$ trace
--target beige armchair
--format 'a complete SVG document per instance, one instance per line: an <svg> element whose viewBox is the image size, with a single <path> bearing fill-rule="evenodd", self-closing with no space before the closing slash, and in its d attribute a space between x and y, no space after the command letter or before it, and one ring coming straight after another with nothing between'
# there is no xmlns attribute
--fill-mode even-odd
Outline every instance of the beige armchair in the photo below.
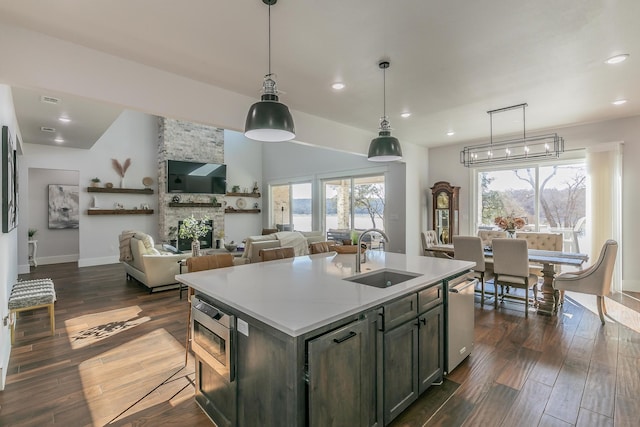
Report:
<svg viewBox="0 0 640 427"><path fill-rule="evenodd" d="M613 273L618 247L617 241L612 240L607 240L603 246L598 260L591 266L581 271L564 273L557 276L554 281L554 288L561 292L561 300L563 303L565 290L595 295L597 296L597 305L599 316L603 325L605 325L604 314L607 314L604 297L610 292Z"/></svg>
<svg viewBox="0 0 640 427"><path fill-rule="evenodd" d="M120 236L120 249L121 257L120 259L124 266L127 278L132 277L149 288L150 292L169 285L173 288L177 288L178 286L175 276L180 273L179 261L186 258L191 254L174 254L161 250L162 246L160 245L156 247L151 236L141 232L123 232Z"/></svg>

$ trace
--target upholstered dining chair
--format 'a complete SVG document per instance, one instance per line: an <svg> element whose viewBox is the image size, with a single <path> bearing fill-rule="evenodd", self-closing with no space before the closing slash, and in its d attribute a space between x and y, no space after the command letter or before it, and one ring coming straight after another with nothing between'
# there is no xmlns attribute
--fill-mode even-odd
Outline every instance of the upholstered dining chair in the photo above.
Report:
<svg viewBox="0 0 640 427"><path fill-rule="evenodd" d="M275 248L263 249L258 252L262 262L269 261L278 260L288 258L294 258L295 254L293 247L277 247Z"/></svg>
<svg viewBox="0 0 640 427"><path fill-rule="evenodd" d="M428 230L421 233L421 237L423 250L423 255L432 257L447 258L452 258L446 254L442 252L434 251L430 250L431 246L437 245L438 241L437 234L435 230Z"/></svg>
<svg viewBox="0 0 640 427"><path fill-rule="evenodd" d="M521 239L499 238L492 239L494 270L494 281L496 292L495 305L496 309L498 305L498 286L501 286L502 301L504 302L505 295L504 286L525 289L525 317L528 317L529 301L529 289L533 288L534 301L537 301L537 286L538 276L530 273L529 267L527 242Z"/></svg>
<svg viewBox="0 0 640 427"><path fill-rule="evenodd" d="M310 254L314 254L330 252L335 250L335 242L331 241L321 241L323 242L319 242L311 243L309 246Z"/></svg>
<svg viewBox="0 0 640 427"><path fill-rule="evenodd" d="M583 270L563 273L557 276L554 281L554 288L560 291L560 301L564 302L564 291L568 290L581 293L596 295L598 312L601 321L604 326L605 323L604 314L607 314L604 297L610 293L613 273L618 247L616 240L607 240L602 247L598 260L591 266Z"/></svg>
<svg viewBox="0 0 640 427"><path fill-rule="evenodd" d="M473 273L476 278L480 279L481 287L481 307L484 307L485 291L485 280L492 277L492 271L487 269L487 264L484 257L484 251L481 238L472 236L453 236L454 254L454 259L474 262L477 264L473 269Z"/></svg>
<svg viewBox="0 0 640 427"><path fill-rule="evenodd" d="M215 254L186 258L186 264L189 273L207 270L234 266L234 256L230 253L224 253L220 254ZM187 336L186 340L185 367L188 361L189 345L191 338L191 298L194 293L193 288L189 287L187 300L189 301L188 308Z"/></svg>

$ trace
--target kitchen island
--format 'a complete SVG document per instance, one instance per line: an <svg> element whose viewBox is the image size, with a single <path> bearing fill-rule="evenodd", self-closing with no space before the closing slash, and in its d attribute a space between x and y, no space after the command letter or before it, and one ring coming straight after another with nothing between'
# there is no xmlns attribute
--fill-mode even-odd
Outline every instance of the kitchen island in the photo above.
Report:
<svg viewBox="0 0 640 427"><path fill-rule="evenodd" d="M203 409L218 425L274 425L291 426L314 425L337 425L348 421L354 425L384 425L396 416L433 382L442 378L443 340L443 295L446 289L446 280L469 270L474 264L470 262L370 251L360 274L355 273L355 255L321 254L180 275L175 278L196 290L194 305L204 306L215 319L217 311L228 315L229 330L224 340L214 336L210 344L196 345L212 335L197 321L203 314L194 312L193 346L198 372L196 398ZM411 273L404 282L381 288L344 280L357 276L365 276L381 270ZM212 353L224 353L228 366L202 356L202 348Z"/></svg>

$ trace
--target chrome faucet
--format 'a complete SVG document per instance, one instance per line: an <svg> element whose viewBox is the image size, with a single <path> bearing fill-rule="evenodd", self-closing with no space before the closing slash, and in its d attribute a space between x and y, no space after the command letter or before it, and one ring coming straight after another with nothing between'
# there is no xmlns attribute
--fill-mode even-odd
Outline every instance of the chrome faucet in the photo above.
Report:
<svg viewBox="0 0 640 427"><path fill-rule="evenodd" d="M356 257L356 273L361 273L361 257L360 250L363 237L367 234L371 232L376 232L382 235L385 240L385 249L387 243L388 245L389 240L386 234L382 230L374 228L366 230L360 234L357 242ZM366 261L366 249L365 251L365 263Z"/></svg>

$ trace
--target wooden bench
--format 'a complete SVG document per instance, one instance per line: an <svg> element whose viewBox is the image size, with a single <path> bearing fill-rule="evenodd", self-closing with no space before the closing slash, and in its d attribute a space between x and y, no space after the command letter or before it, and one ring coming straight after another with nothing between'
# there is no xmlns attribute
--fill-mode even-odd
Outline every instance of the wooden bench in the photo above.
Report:
<svg viewBox="0 0 640 427"><path fill-rule="evenodd" d="M51 335L55 335L55 327L54 304L56 297L53 281L50 279L35 279L37 280L19 281L12 288L8 303L8 307L10 311L11 323L11 343L14 344L15 340L15 325L18 313L47 307L50 319Z"/></svg>

